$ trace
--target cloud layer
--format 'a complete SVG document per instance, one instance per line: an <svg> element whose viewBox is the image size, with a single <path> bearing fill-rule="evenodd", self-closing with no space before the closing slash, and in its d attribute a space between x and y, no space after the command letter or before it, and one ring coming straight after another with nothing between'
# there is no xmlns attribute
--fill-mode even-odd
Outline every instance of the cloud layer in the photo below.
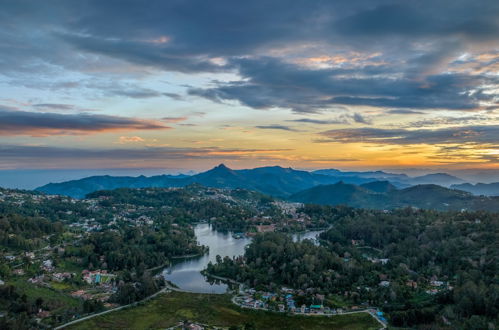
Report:
<svg viewBox="0 0 499 330"><path fill-rule="evenodd" d="M304 163L320 158L325 164L332 159L330 146L312 142L334 142L336 160L392 162L399 154L374 154L374 149L404 147L410 161L433 162L450 158L457 163L460 155L488 161L496 159L493 148L498 145L499 109L499 2L495 0L418 0L410 1L388 0L276 0L232 1L178 0L64 1L4 0L0 12L0 91L0 135L15 145L53 143L43 148L6 147L1 150L15 168L15 151L21 159L28 153L44 152L55 159L78 157L69 146L75 139L42 139L50 135L68 136L121 132L101 139L81 139L80 145L89 144L81 151L96 162L114 157L136 164L146 159L171 160L233 157L238 160L258 159L264 162L284 158L275 151L293 147L298 140L301 150L284 156ZM214 145L212 149L196 149L197 141ZM411 148L433 148L433 153L421 154ZM180 147L162 149L147 147L153 145ZM134 146L126 151L113 147ZM363 148L347 144L362 142ZM176 129L164 134L172 125Z"/></svg>
<svg viewBox="0 0 499 330"><path fill-rule="evenodd" d="M373 128L341 129L329 130L320 134L328 139L321 142L327 141L345 143L362 143L407 145L408 144L452 144L475 143L497 143L499 140L499 125L489 125L487 126L467 126L436 129L389 129Z"/></svg>
<svg viewBox="0 0 499 330"><path fill-rule="evenodd" d="M227 82L216 82L214 87L191 88L187 93L219 102L235 100L246 106L257 109L286 108L303 113L329 110L335 105L385 107L404 109L441 109L472 110L483 107L497 107L497 101L490 92L498 83L495 64L498 54L493 45L497 45L499 31L499 3L493 0L469 1L435 1L425 0L406 2L381 0L365 1L254 1L241 3L225 0L209 3L200 0L168 1L151 0L146 6L141 1L107 2L87 0L74 3L53 0L41 3L34 1L5 2L0 18L7 28L0 33L0 51L4 60L0 64L3 72L42 71L53 65L83 72L89 68L66 53L81 54L92 60L92 70L119 65L114 61L124 61L133 65L183 73L234 72L242 79ZM135 90L109 90L113 94L134 98L160 97L160 92L146 88ZM488 62L483 62L473 71L463 70L463 66L489 55ZM472 54L466 59L459 58L464 53ZM21 43L30 47L12 47Z"/></svg>
<svg viewBox="0 0 499 330"><path fill-rule="evenodd" d="M169 129L170 127L156 121L115 116L88 114L84 113L76 114L45 113L9 110L0 108L0 135L6 136L17 135L43 136L58 135L83 135L107 132L111 132L135 130L160 130Z"/></svg>

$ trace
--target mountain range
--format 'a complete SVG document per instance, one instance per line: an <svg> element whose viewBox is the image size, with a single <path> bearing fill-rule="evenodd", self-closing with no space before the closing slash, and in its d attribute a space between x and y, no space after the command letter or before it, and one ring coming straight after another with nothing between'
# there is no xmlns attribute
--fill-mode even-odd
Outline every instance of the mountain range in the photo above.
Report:
<svg viewBox="0 0 499 330"><path fill-rule="evenodd" d="M76 198L83 198L89 193L99 190L109 190L119 188L171 187L182 187L194 183L217 188L244 188L279 197L285 197L302 190L322 184L332 184L342 180L347 183L361 184L377 180L373 178L367 178L359 176L336 176L319 174L287 168L277 166L238 170L233 170L221 164L212 169L198 174L189 176L185 175L176 176L168 175L130 177L126 176L121 177L109 176L93 176L77 180L68 181L60 183L51 183L40 187L35 190L50 194L66 195Z"/></svg>
<svg viewBox="0 0 499 330"><path fill-rule="evenodd" d="M417 185L402 189L398 189L393 185L387 181L378 181L360 185L356 185L340 182L330 185L321 185L307 189L292 195L287 199L297 202L330 205L337 205L341 204L355 207L375 209L390 209L406 207L414 207L426 209L445 210L485 210L499 212L499 197L474 196L473 194L464 191L446 188L438 185L430 184Z"/></svg>
<svg viewBox="0 0 499 330"><path fill-rule="evenodd" d="M476 195L493 196L499 196L499 182L494 182L496 183L491 183L487 184L483 183L478 183L474 185L469 183L457 184L452 185L451 188L466 191Z"/></svg>
<svg viewBox="0 0 499 330"><path fill-rule="evenodd" d="M410 177L405 174L397 174L380 171L360 172L344 172L334 169L319 170L311 172L276 166L234 170L221 164L207 171L193 175L163 175L130 177L132 176L95 176L59 183L51 183L35 189L48 194L66 195L76 198L84 198L87 194L100 190L112 190L118 188L175 187L183 187L195 183L210 187L223 188L241 188L258 191L272 196L299 202L336 205L343 204L358 207L386 209L409 206L436 209L490 209L496 207L489 204L499 204L498 200L475 196L456 187L476 187L464 184L464 180L444 173L438 173L415 177ZM450 186L454 189L446 188Z"/></svg>
<svg viewBox="0 0 499 330"><path fill-rule="evenodd" d="M344 172L334 169L326 169L322 170L318 170L311 173L328 175L340 178L356 177L374 179L382 181L389 181L394 185L400 188L408 187L413 185L422 184L435 184L446 187L450 187L452 185L463 184L465 181L457 177L444 173L435 173L414 177L410 177L405 174L399 174L389 173L382 171L352 172Z"/></svg>

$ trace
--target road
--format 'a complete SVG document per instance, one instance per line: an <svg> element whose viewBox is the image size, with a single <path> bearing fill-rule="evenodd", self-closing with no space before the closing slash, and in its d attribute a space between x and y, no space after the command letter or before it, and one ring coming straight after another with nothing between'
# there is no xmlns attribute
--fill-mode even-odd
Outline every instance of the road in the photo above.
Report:
<svg viewBox="0 0 499 330"><path fill-rule="evenodd" d="M58 330L77 323L102 315L113 312L130 307L138 305L138 304L149 300L163 293L168 292L168 290L179 291L180 291L167 285L166 287L157 292L152 295L147 297L142 300L126 305L107 310L99 313L93 314L77 319L54 328L54 330Z"/></svg>
<svg viewBox="0 0 499 330"><path fill-rule="evenodd" d="M362 313L367 313L373 317L382 327L380 330L386 329L387 328L387 324L382 321L373 313L368 310L359 310L361 311L342 312L344 313L334 314L310 314L294 313L290 313L295 315L310 316L332 316L349 314ZM268 309L262 308L254 308L246 306L244 306L236 302L236 295L231 298L232 303L242 308L252 309L256 310L260 310L269 311Z"/></svg>
<svg viewBox="0 0 499 330"><path fill-rule="evenodd" d="M135 306L141 303L149 300L159 295L160 294L172 291L189 293L193 293L188 291L173 287L166 283L166 285L164 288L150 296L140 301L108 310L98 313L86 316L81 318L64 324L54 328L54 330L64 329L66 327L89 319L109 313L121 310L130 307ZM376 315L367 310L358 311L346 312L339 314L334 314L337 315L349 314L362 313L367 313L371 315L376 321L382 325L382 329L386 329L387 325L379 319ZM242 306L236 302L236 295L231 298L232 303L242 308L255 309L250 307ZM324 314L304 314L307 316L331 316ZM300 313L293 313L299 315L304 315ZM267 310L265 309L259 309L262 310Z"/></svg>

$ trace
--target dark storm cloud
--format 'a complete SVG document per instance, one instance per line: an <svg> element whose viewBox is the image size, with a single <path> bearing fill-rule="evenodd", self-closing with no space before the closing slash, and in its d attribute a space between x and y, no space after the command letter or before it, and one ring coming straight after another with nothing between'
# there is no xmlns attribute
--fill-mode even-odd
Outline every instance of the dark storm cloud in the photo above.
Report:
<svg viewBox="0 0 499 330"><path fill-rule="evenodd" d="M488 126L467 126L437 129L417 129L413 130L403 129L360 128L356 129L342 129L330 130L320 133L325 139L321 139L320 142L359 143L357 142L380 144L448 144L475 143L486 143L495 144L499 139L499 125L490 125Z"/></svg>
<svg viewBox="0 0 499 330"><path fill-rule="evenodd" d="M442 109L471 110L477 108L481 102L498 103L490 93L484 93L482 86L499 84L497 76L450 73L444 69L451 59L477 45L485 49L497 44L499 31L499 2L494 0L468 1L394 1L382 0L360 1L250 1L236 2L229 0L210 2L200 0L184 1L89 1L5 1L0 12L0 69L4 74L29 73L46 74L46 70L55 66L78 71L105 70L117 60L140 66L187 73L212 72L235 72L245 80L217 84L210 88L191 88L188 93L219 102L234 101L255 109L288 108L301 113L311 113L332 109L337 105L386 107L404 109ZM381 52L376 58L384 64L362 63L353 68L319 69L299 64L288 58L306 45L318 45L324 54L337 50L370 53ZM157 92L123 91L129 97L154 97ZM85 60L89 54L96 55L90 68Z"/></svg>
<svg viewBox="0 0 499 330"><path fill-rule="evenodd" d="M43 113L22 111L14 111L0 108L0 136L26 135L37 136L83 134L92 134L105 132L135 130L153 130L168 129L169 127L161 123L156 121L114 116L88 114L84 113L76 114Z"/></svg>

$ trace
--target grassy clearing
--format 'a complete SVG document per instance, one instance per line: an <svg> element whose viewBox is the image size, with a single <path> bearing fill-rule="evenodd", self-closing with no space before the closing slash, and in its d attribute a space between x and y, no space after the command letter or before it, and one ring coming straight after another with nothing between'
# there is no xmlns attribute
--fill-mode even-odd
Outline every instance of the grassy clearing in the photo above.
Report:
<svg viewBox="0 0 499 330"><path fill-rule="evenodd" d="M69 329L162 329L175 325L180 321L187 320L194 321L209 325L226 327L233 326L242 326L247 323L252 323L256 329L346 329L350 330L363 329L379 329L379 324L369 315L364 313L325 317L288 315L277 313L242 309L231 303L229 295L216 295L173 292L160 296L142 305L127 309L107 314L73 325Z"/></svg>
<svg viewBox="0 0 499 330"><path fill-rule="evenodd" d="M56 290L50 288L33 285L28 283L24 280L17 280L8 283L12 284L28 297L28 299L33 300L39 297L43 298L45 302L49 303L52 305L64 307L76 307L81 304L80 300L74 298Z"/></svg>
<svg viewBox="0 0 499 330"><path fill-rule="evenodd" d="M51 287L57 290L64 291L68 291L74 288L69 284L63 282L51 281L50 283Z"/></svg>

